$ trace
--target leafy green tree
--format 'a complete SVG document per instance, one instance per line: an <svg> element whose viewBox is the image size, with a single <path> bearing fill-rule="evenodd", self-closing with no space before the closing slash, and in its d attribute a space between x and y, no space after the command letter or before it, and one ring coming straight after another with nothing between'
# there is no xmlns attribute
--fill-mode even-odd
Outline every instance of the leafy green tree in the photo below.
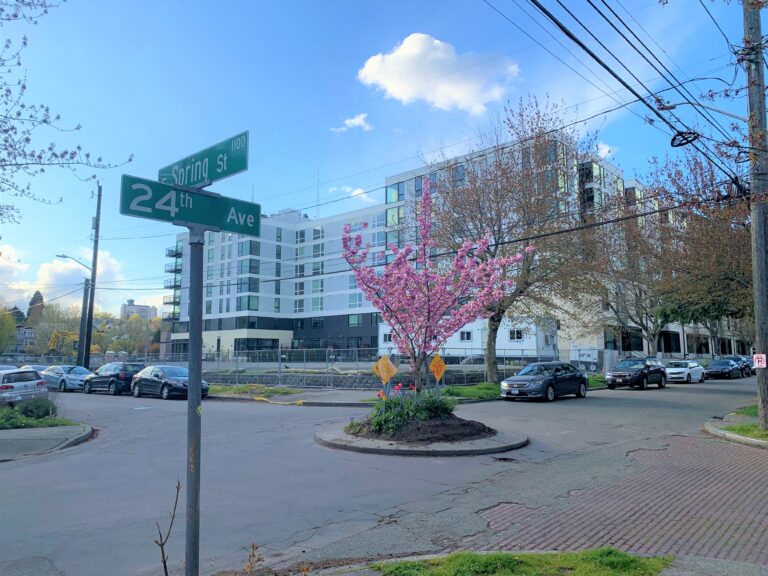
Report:
<svg viewBox="0 0 768 576"><path fill-rule="evenodd" d="M12 311L7 309L0 309L0 351L5 352L11 351L15 348L16 338L16 333L15 329L16 325Z"/></svg>

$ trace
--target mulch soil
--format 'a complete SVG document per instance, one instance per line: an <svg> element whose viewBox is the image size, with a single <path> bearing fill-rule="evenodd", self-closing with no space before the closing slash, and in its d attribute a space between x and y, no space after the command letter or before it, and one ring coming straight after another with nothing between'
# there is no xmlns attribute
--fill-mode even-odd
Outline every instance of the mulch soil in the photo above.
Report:
<svg viewBox="0 0 768 576"><path fill-rule="evenodd" d="M367 423L363 424L361 432L357 436L371 439L392 440L404 443L419 444L473 440L492 436L496 434L495 430L477 421L463 419L451 414L422 421L412 421L403 426L391 436L373 433Z"/></svg>

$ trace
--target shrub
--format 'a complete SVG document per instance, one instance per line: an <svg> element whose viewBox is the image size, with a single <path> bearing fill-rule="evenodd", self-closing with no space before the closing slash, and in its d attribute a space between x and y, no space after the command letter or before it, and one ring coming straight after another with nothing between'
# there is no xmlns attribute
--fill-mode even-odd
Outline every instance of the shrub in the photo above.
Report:
<svg viewBox="0 0 768 576"><path fill-rule="evenodd" d="M39 419L50 417L55 417L57 414L57 407L53 402L45 398L34 398L19 406L19 410L22 415L30 418Z"/></svg>
<svg viewBox="0 0 768 576"><path fill-rule="evenodd" d="M20 415L14 408L0 408L0 430L20 428L25 427L24 422L25 418Z"/></svg>
<svg viewBox="0 0 768 576"><path fill-rule="evenodd" d="M457 405L456 400L441 397L438 391L425 391L420 394L410 391L402 391L379 400L367 420L373 433L393 436L396 431L409 422L416 420L422 421L451 414Z"/></svg>

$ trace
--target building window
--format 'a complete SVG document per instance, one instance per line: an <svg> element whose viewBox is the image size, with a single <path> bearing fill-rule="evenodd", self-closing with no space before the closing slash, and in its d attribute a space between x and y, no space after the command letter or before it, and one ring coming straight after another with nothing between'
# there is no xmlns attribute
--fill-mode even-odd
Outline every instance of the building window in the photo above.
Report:
<svg viewBox="0 0 768 576"><path fill-rule="evenodd" d="M238 244L238 256L260 256L260 242L253 240L247 240Z"/></svg>
<svg viewBox="0 0 768 576"><path fill-rule="evenodd" d="M295 249L295 259L297 260L302 259L306 257L306 246L300 246L296 248Z"/></svg>
<svg viewBox="0 0 768 576"><path fill-rule="evenodd" d="M348 295L349 301L349 308L359 308L363 306L363 297L362 293L354 293Z"/></svg>
<svg viewBox="0 0 768 576"><path fill-rule="evenodd" d="M260 274L260 260L253 258L246 258L248 259L239 260L238 265L238 272L240 275L245 274Z"/></svg>
<svg viewBox="0 0 768 576"><path fill-rule="evenodd" d="M313 241L322 240L324 237L324 228L321 224L317 226L313 227Z"/></svg>
<svg viewBox="0 0 768 576"><path fill-rule="evenodd" d="M389 227L395 227L399 225L405 221L405 206L397 206L399 207L388 208L386 212L386 225Z"/></svg>
<svg viewBox="0 0 768 576"><path fill-rule="evenodd" d="M319 311L323 311L324 302L323 301L323 297L313 297L312 300L312 311L315 312Z"/></svg>
<svg viewBox="0 0 768 576"><path fill-rule="evenodd" d="M378 325L381 321L381 314L378 312L371 314L371 324L374 325Z"/></svg>
<svg viewBox="0 0 768 576"><path fill-rule="evenodd" d="M312 280L312 294L318 294L323 292L324 290L324 280L322 279L316 279Z"/></svg>
<svg viewBox="0 0 768 576"><path fill-rule="evenodd" d="M281 260L282 256L282 246L278 245L275 248L275 256L276 260Z"/></svg>
<svg viewBox="0 0 768 576"><path fill-rule="evenodd" d="M259 311L259 296L241 296L237 298L237 305L236 310L239 311Z"/></svg>
<svg viewBox="0 0 768 576"><path fill-rule="evenodd" d="M512 341L519 341L523 340L523 331L520 329L510 329L509 332L509 340Z"/></svg>
<svg viewBox="0 0 768 576"><path fill-rule="evenodd" d="M225 292L225 282L221 281L220 283L219 281L219 296L223 296Z"/></svg>
<svg viewBox="0 0 768 576"><path fill-rule="evenodd" d="M305 230L301 229L303 230L297 230L295 234L295 240L296 244L304 243L306 238L305 235Z"/></svg>
<svg viewBox="0 0 768 576"><path fill-rule="evenodd" d="M304 295L305 288L305 284L302 280L301 282L296 282L294 285L294 295L296 296L300 295Z"/></svg>
<svg viewBox="0 0 768 576"><path fill-rule="evenodd" d="M298 299L294 301L294 313L303 313L304 311L304 299Z"/></svg>
<svg viewBox="0 0 768 576"><path fill-rule="evenodd" d="M249 292L259 292L260 285L258 278L253 278L250 277L246 278L242 278L238 279L237 290L238 293Z"/></svg>
<svg viewBox="0 0 768 576"><path fill-rule="evenodd" d="M282 240L282 228L280 227L276 227L275 235L276 241L277 242L281 242Z"/></svg>
<svg viewBox="0 0 768 576"><path fill-rule="evenodd" d="M278 261L275 265L275 276L276 278L280 278L281 276L281 263L279 262Z"/></svg>
<svg viewBox="0 0 768 576"><path fill-rule="evenodd" d="M207 284L205 287L205 296L207 297L211 297L213 294L213 285L211 284Z"/></svg>
<svg viewBox="0 0 768 576"><path fill-rule="evenodd" d="M471 341L472 339L472 335L471 331L461 331L460 334L460 340L463 341Z"/></svg>
<svg viewBox="0 0 768 576"><path fill-rule="evenodd" d="M318 262L313 262L312 267L312 274L315 275L320 275L324 274L324 263L325 262L322 261Z"/></svg>
<svg viewBox="0 0 768 576"><path fill-rule="evenodd" d="M387 186L386 191L386 203L392 203L404 200L405 196L405 182L402 182L393 184Z"/></svg>
<svg viewBox="0 0 768 576"><path fill-rule="evenodd" d="M277 295L281 294L281 283L279 280L274 282L274 293Z"/></svg>
<svg viewBox="0 0 768 576"><path fill-rule="evenodd" d="M390 343L392 342L392 338L391 333L387 333L389 332L383 334L383 342L386 343Z"/></svg>
<svg viewBox="0 0 768 576"><path fill-rule="evenodd" d="M224 311L224 301L223 299L219 299L218 302L218 310L219 314L223 313Z"/></svg>
<svg viewBox="0 0 768 576"><path fill-rule="evenodd" d="M314 329L323 329L324 327L324 318L320 317L316 317L311 319L311 328Z"/></svg>
<svg viewBox="0 0 768 576"><path fill-rule="evenodd" d="M280 298L275 298L274 301L274 312L280 312Z"/></svg>
<svg viewBox="0 0 768 576"><path fill-rule="evenodd" d="M213 277L213 266L207 266L206 273L206 279L212 279Z"/></svg>
<svg viewBox="0 0 768 576"><path fill-rule="evenodd" d="M322 257L324 254L324 246L323 242L318 244L314 244L313 247L313 257L316 258Z"/></svg>
<svg viewBox="0 0 768 576"><path fill-rule="evenodd" d="M355 275L351 275L349 276L348 277L348 289L353 290L357 289L358 287Z"/></svg>
<svg viewBox="0 0 768 576"><path fill-rule="evenodd" d="M223 277L227 277L228 265L228 263L221 263L220 266L220 277L225 278Z"/></svg>
<svg viewBox="0 0 768 576"><path fill-rule="evenodd" d="M295 276L298 277L304 277L305 275L305 266L306 265L302 264L300 265L296 265L295 268Z"/></svg>
<svg viewBox="0 0 768 576"><path fill-rule="evenodd" d="M214 250L213 248L209 248L207 251L207 262L213 262L214 258Z"/></svg>
<svg viewBox="0 0 768 576"><path fill-rule="evenodd" d="M207 314L211 314L212 312L212 300L206 300L205 307L205 313Z"/></svg>
<svg viewBox="0 0 768 576"><path fill-rule="evenodd" d="M348 316L348 326L351 327L357 327L362 326L362 314L351 314L349 315Z"/></svg>
<svg viewBox="0 0 768 576"><path fill-rule="evenodd" d="M374 228L378 228L383 227L386 225L386 213L384 212L380 212L374 216L373 225Z"/></svg>
<svg viewBox="0 0 768 576"><path fill-rule="evenodd" d="M294 319L293 322L293 330L303 330L305 325L304 320L305 319Z"/></svg>

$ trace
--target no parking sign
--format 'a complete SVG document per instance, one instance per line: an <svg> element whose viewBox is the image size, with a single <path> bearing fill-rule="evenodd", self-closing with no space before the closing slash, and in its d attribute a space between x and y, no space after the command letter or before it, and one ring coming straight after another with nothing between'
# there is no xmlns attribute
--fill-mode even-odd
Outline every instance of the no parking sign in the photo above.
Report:
<svg viewBox="0 0 768 576"><path fill-rule="evenodd" d="M766 368L766 354L754 354L753 357L754 368Z"/></svg>

